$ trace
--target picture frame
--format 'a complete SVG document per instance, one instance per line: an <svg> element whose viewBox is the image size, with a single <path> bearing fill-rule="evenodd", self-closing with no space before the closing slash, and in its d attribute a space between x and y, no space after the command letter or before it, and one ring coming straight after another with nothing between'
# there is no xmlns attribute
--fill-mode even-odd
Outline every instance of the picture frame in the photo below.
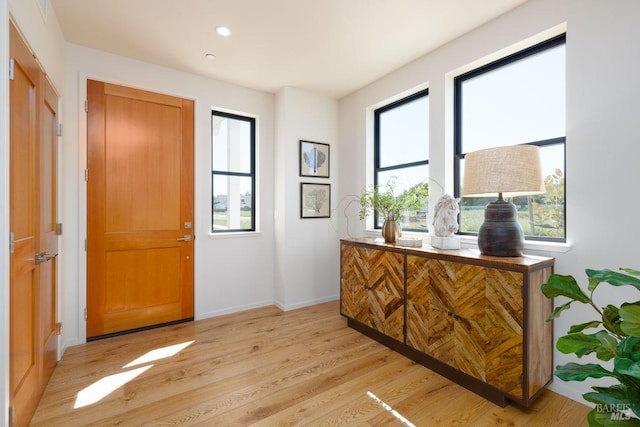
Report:
<svg viewBox="0 0 640 427"><path fill-rule="evenodd" d="M301 140L299 142L299 174L303 177L307 177L330 178L330 144Z"/></svg>
<svg viewBox="0 0 640 427"><path fill-rule="evenodd" d="M301 183L300 190L300 218L329 218L331 213L331 184L313 183Z"/></svg>

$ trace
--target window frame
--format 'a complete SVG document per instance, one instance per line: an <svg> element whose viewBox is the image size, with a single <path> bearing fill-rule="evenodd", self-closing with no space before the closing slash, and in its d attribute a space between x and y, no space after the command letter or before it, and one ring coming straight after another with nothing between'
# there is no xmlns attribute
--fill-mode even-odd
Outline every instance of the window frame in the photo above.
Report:
<svg viewBox="0 0 640 427"><path fill-rule="evenodd" d="M505 57L501 58L457 76L454 79L454 172L454 197L461 198L461 164L467 153L462 152L462 92L461 87L465 81L481 75L490 72L549 49L562 45L566 45L566 32L519 51ZM562 144L564 159L563 166L566 177L566 126L564 136L535 141L530 141L519 145L532 145L542 147ZM564 222L564 238L525 235L525 241L537 241L559 243L567 243L566 182L565 182L565 200L563 208ZM457 235L477 236L478 232L466 232L458 230Z"/></svg>
<svg viewBox="0 0 640 427"><path fill-rule="evenodd" d="M220 110L212 109L211 122L211 155L210 159L211 165L211 224L210 232L213 236L225 233L253 233L257 231L256 222L257 224L256 211L256 172L256 118L239 114L225 112ZM248 122L250 126L250 172L243 172L215 170L213 167L213 122L215 116ZM215 197L214 190L214 179L215 175L231 177L247 177L251 179L251 228L245 228L218 230L215 229L214 218L215 213L214 208Z"/></svg>
<svg viewBox="0 0 640 427"><path fill-rule="evenodd" d="M379 173L419 166L429 166L429 159L422 161L411 162L391 165L383 167L380 166L380 118L381 114L419 99L425 97L429 100L429 89L426 88L395 101L378 108L374 110L374 114L373 163L373 186L378 189L378 177ZM374 211L373 216L373 223L374 229L380 230L382 227L378 225L379 219L378 211ZM427 228L423 230L417 229L402 229L402 231L415 232L428 232L429 228L427 223Z"/></svg>

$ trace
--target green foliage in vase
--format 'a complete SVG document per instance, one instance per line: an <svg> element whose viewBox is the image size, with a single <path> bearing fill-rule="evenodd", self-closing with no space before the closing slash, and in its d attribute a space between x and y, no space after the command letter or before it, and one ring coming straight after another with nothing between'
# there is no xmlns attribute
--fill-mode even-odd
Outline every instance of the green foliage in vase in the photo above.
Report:
<svg viewBox="0 0 640 427"><path fill-rule="evenodd" d="M371 186L368 190L364 191L359 199L361 207L359 214L360 219L363 220L374 210L378 215L386 219L397 220L403 212L412 209L418 209L425 205L427 197L429 196L429 186L425 183L421 183L413 186L396 196L396 176L389 179L384 187L384 191L379 187Z"/></svg>
<svg viewBox="0 0 640 427"><path fill-rule="evenodd" d="M574 354L579 358L588 354L593 354L601 361L613 361L613 369L609 370L596 363L581 364L572 362L556 367L555 375L565 381L583 381L588 378L600 378L609 377L615 379L616 383L608 387L592 387L593 391L583 394L584 399L595 404L595 408L587 415L590 427L603 426L640 426L640 354L640 301L624 303L617 307L610 304L601 308L593 301L594 292L602 282L615 287L630 286L640 291L640 271L622 267L620 272L607 269L597 270L587 269L589 295L585 294L573 277L555 274L541 288L544 295L549 298L560 296L568 297L569 301L555 308L548 320L558 317L574 303L588 304L594 309L598 316L595 320L572 326L566 335L562 336L557 340L556 349L565 354ZM595 333L584 333L588 330L595 330Z"/></svg>

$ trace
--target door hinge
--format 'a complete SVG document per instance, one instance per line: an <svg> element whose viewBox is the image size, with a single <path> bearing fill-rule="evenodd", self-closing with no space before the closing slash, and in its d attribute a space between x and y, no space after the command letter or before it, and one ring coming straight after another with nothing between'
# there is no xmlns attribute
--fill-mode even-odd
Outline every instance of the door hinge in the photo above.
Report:
<svg viewBox="0 0 640 427"><path fill-rule="evenodd" d="M56 126L56 135L60 137L63 135L63 127L62 123L58 123Z"/></svg>
<svg viewBox="0 0 640 427"><path fill-rule="evenodd" d="M13 58L11 58L9 62L9 80L14 80L15 64L15 62Z"/></svg>
<svg viewBox="0 0 640 427"><path fill-rule="evenodd" d="M62 322L57 322L56 325L56 335L60 336L61 334L62 336L63 326Z"/></svg>
<svg viewBox="0 0 640 427"><path fill-rule="evenodd" d="M88 173L88 169L85 169L84 172L84 178L87 183L88 181L89 176Z"/></svg>
<svg viewBox="0 0 640 427"><path fill-rule="evenodd" d="M10 253L14 253L14 232L10 232L9 237L9 249Z"/></svg>
<svg viewBox="0 0 640 427"><path fill-rule="evenodd" d="M87 250L87 241L85 238L84 243L84 249L86 253Z"/></svg>
<svg viewBox="0 0 640 427"><path fill-rule="evenodd" d="M85 112L88 113L88 100L85 100L84 105Z"/></svg>
<svg viewBox="0 0 640 427"><path fill-rule="evenodd" d="M14 419L13 421L14 415L14 409L12 405L10 405L8 409L8 425L9 427L13 427Z"/></svg>
<svg viewBox="0 0 640 427"><path fill-rule="evenodd" d="M87 310L86 306L84 309L84 320L87 321L88 317Z"/></svg>
<svg viewBox="0 0 640 427"><path fill-rule="evenodd" d="M63 224L61 223L57 223L56 226L56 234L58 235L62 235L63 233Z"/></svg>

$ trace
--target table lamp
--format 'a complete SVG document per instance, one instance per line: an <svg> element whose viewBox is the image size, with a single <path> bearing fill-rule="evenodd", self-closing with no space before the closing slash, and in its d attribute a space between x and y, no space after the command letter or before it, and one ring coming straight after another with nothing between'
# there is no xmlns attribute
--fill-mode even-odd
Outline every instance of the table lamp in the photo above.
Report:
<svg viewBox="0 0 640 427"><path fill-rule="evenodd" d="M531 145L516 145L485 149L469 153L465 157L464 178L462 196L490 196L498 193L498 199L486 205L484 221L478 232L478 246L482 254L493 256L515 257L522 256L524 245L524 235L521 227L517 219L516 205L502 198L545 193L545 188L542 177L539 147Z"/></svg>

